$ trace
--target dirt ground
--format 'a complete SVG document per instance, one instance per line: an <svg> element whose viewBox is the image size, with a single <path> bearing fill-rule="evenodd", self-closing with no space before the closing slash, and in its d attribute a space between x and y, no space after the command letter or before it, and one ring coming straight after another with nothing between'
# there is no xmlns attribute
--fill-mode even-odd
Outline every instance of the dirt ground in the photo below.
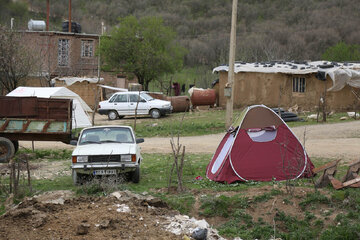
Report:
<svg viewBox="0 0 360 240"><path fill-rule="evenodd" d="M0 219L0 239L186 239L196 227L218 225L226 220L219 217L213 218L207 218L205 222L199 214L200 198L207 194L220 194L225 195L238 194L231 192L208 192L192 190L196 201L190 214L196 219L180 215L175 211L169 208L165 203L146 194L140 195L127 192L121 192L114 196L100 197L73 197L73 192L61 191L44 194L24 201L18 205L6 205L9 209ZM358 157L360 149L360 121L343 123L317 125L304 127L296 127L291 129L303 143L304 130L306 138L305 145L310 157L342 158L344 162L350 162ZM300 216L304 211L297 206L302 197L294 198L289 202L281 195L262 203L260 208L256 203L246 210L255 220L261 218L270 223L276 213L275 209L280 209L293 216ZM181 141L186 147L187 153L213 153L224 134L214 134L205 136L181 137ZM58 176L69 175L68 160L48 163L38 163L32 170L33 179L52 179ZM142 152L149 153L171 153L169 138L146 138L142 145ZM48 142L34 142L35 149L54 149L73 148L73 146L60 143ZM274 186L267 186L245 191L240 194L248 197L250 204L254 197L271 191ZM337 211L331 211L324 226L334 222ZM296 188L297 196L303 196L313 189L305 188ZM329 213L329 209L314 209L315 216L322 216ZM211 227L209 239L222 239ZM21 147L31 148L31 142L20 142ZM104 124L116 124L116 121L109 122L104 119Z"/></svg>
<svg viewBox="0 0 360 240"><path fill-rule="evenodd" d="M225 223L226 218L220 217L211 217L204 219L200 214L200 199L208 194L231 196L240 193L232 192L219 192L192 190L196 202L191 212L193 217L182 215L168 207L166 203L145 193L141 194L135 194L128 191L115 192L105 197L75 197L71 191L57 191L45 193L25 200L18 205L9 209L0 219L0 239L120 239L190 239L191 234L197 228L208 228L208 240L224 240L213 227ZM269 224L273 223L275 215L282 211L289 215L303 218L304 210L300 208L299 204L308 192L315 191L310 188L296 188L295 195L289 201L289 195L283 194L274 197L268 200L256 203L255 197L268 193L273 189L284 191L284 186L273 185L241 191L241 195L248 198L249 207L245 211L256 221L261 218ZM324 227L335 223L335 218L341 211L334 209L318 208L311 211L318 218L324 218Z"/></svg>
<svg viewBox="0 0 360 240"><path fill-rule="evenodd" d="M292 130L302 143L304 143L304 131L305 133L305 147L310 157L335 158L341 158L343 163L352 161L359 158L360 148L360 121L352 121L352 122L329 124L322 124L297 127L292 128ZM180 142L186 146L186 153L214 153L224 134L223 132L219 134L215 134L202 136L181 137ZM152 138L145 138L145 142L141 144L142 152L147 153L171 153L170 141L170 137L154 137ZM34 145L35 149L72 149L75 147L59 142L35 142ZM96 123L99 124L109 125L122 124L123 120L109 121L107 120L106 116L96 115ZM32 148L31 142L27 142L20 142L20 147ZM141 121L148 121L148 118L138 120Z"/></svg>

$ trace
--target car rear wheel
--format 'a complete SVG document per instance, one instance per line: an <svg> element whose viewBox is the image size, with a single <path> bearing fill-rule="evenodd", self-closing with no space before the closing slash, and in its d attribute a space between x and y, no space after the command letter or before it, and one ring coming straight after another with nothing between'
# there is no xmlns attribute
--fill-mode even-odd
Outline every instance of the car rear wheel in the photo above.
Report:
<svg viewBox="0 0 360 240"><path fill-rule="evenodd" d="M136 170L132 173L132 177L131 179L133 183L139 183L140 179L140 168L139 164L136 168Z"/></svg>
<svg viewBox="0 0 360 240"><path fill-rule="evenodd" d="M110 120L114 120L118 118L118 115L116 111L109 111L108 114L108 119Z"/></svg>
<svg viewBox="0 0 360 240"><path fill-rule="evenodd" d="M152 109L150 112L151 117L155 119L158 119L161 115L160 111L157 109Z"/></svg>

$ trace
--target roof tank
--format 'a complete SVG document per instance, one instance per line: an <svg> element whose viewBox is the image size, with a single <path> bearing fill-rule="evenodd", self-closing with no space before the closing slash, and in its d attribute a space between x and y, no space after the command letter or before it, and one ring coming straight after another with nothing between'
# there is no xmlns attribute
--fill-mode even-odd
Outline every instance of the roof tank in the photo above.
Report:
<svg viewBox="0 0 360 240"><path fill-rule="evenodd" d="M44 31L46 27L45 21L39 20L33 20L31 19L28 23L28 29L31 31Z"/></svg>

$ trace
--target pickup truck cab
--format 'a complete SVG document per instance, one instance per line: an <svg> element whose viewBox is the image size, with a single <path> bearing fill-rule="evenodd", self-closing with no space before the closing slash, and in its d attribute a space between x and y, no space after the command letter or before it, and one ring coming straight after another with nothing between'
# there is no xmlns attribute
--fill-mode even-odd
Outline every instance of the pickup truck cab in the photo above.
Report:
<svg viewBox="0 0 360 240"><path fill-rule="evenodd" d="M137 115L150 115L151 117L156 119L168 113L172 112L171 102L152 98L152 97L145 92L130 91L128 92L119 92L112 95L109 100L99 102L98 113L104 115L108 115L109 120L114 120L126 116L130 116L135 115L135 110L138 102Z"/></svg>

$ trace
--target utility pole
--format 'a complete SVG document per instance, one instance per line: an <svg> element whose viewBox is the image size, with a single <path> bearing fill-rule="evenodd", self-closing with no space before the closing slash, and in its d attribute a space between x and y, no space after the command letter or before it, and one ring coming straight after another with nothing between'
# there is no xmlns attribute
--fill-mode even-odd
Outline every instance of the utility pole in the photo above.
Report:
<svg viewBox="0 0 360 240"><path fill-rule="evenodd" d="M226 108L226 124L225 126L227 130L231 125L233 121L233 111L234 89L234 67L235 61L236 39L236 30L237 12L237 8L238 0L233 0L232 11L231 29L230 38L229 64L228 75L228 81L224 89L224 94L227 99Z"/></svg>

